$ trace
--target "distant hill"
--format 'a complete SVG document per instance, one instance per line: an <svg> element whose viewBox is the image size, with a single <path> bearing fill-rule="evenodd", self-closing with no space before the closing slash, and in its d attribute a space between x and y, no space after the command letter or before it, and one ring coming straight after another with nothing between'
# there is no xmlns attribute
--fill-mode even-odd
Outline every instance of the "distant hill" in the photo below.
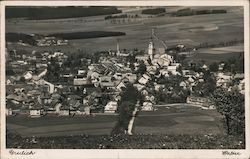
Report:
<svg viewBox="0 0 250 159"><path fill-rule="evenodd" d="M81 7L76 7L70 6L68 7L6 7L6 17L7 19L16 18L23 18L33 20L55 19L67 18L84 17L91 16L104 15L108 15L112 14L121 13L122 11L117 9L116 7L108 6L103 7L101 6Z"/></svg>

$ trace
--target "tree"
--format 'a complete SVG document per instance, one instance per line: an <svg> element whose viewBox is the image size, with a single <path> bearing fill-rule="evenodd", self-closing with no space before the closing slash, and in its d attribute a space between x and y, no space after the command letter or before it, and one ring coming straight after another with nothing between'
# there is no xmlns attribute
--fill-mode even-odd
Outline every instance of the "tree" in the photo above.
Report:
<svg viewBox="0 0 250 159"><path fill-rule="evenodd" d="M127 86L121 94L121 99L119 103L118 108L119 117L118 121L116 125L112 131L112 133L121 133L128 129L128 124L131 118L132 118L132 114L135 108L136 102L142 100L142 97L140 93L132 84L128 84Z"/></svg>
<svg viewBox="0 0 250 159"><path fill-rule="evenodd" d="M208 96L213 93L216 88L216 82L214 76L209 72L211 71L207 71L203 70L204 75L203 79L204 77L204 82L199 82L193 89L193 94L196 96L205 97L203 96Z"/></svg>
<svg viewBox="0 0 250 159"><path fill-rule="evenodd" d="M237 91L227 91L221 88L222 89L219 89L215 90L212 96L212 99L218 111L224 118L227 131L227 134L236 134L241 135L239 134L244 134L245 128L245 108L244 110L245 102L244 95L241 94Z"/></svg>
<svg viewBox="0 0 250 159"><path fill-rule="evenodd" d="M130 101L124 101L126 102L122 102L120 106L119 112L119 116L117 124L116 123L114 130L113 128L112 133L117 134L122 133L126 130L128 129L128 124L131 118L132 118L132 114L135 107L135 104Z"/></svg>
<svg viewBox="0 0 250 159"><path fill-rule="evenodd" d="M137 73L142 74L144 74L146 71L146 65L142 62L141 62L138 67Z"/></svg>
<svg viewBox="0 0 250 159"><path fill-rule="evenodd" d="M215 72L219 71L218 70L218 63L217 62L213 62L213 63L209 65L209 67L210 71Z"/></svg>

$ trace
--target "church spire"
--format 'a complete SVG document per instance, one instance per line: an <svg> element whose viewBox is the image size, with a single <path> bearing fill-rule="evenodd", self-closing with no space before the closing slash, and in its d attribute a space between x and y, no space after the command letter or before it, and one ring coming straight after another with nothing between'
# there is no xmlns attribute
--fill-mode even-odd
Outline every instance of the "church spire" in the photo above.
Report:
<svg viewBox="0 0 250 159"><path fill-rule="evenodd" d="M117 38L117 56L121 55L120 54L119 42Z"/></svg>

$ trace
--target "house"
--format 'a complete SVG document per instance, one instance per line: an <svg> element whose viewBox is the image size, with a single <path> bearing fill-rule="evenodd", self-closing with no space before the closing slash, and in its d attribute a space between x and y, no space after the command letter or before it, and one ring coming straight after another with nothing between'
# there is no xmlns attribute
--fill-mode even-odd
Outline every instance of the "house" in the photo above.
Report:
<svg viewBox="0 0 250 159"><path fill-rule="evenodd" d="M25 102L28 98L27 99L27 95L26 95L22 93L23 94L11 94L6 97L6 99L10 100L15 103L17 104Z"/></svg>
<svg viewBox="0 0 250 159"><path fill-rule="evenodd" d="M187 89L188 85L187 82L183 81L181 81L179 85L181 87L184 89Z"/></svg>
<svg viewBox="0 0 250 159"><path fill-rule="evenodd" d="M143 75L138 81L140 84L145 85L149 82L150 78L151 79L149 75L145 74L143 74Z"/></svg>
<svg viewBox="0 0 250 159"><path fill-rule="evenodd" d="M146 71L150 74L155 74L157 69L157 67L153 65L148 66L146 67Z"/></svg>
<svg viewBox="0 0 250 159"><path fill-rule="evenodd" d="M70 108L67 106L61 106L60 109L59 114L57 115L62 116L69 116L70 114Z"/></svg>
<svg viewBox="0 0 250 159"><path fill-rule="evenodd" d="M122 88L126 88L126 84L122 81L121 81L116 85L116 89L119 91L122 91Z"/></svg>
<svg viewBox="0 0 250 159"><path fill-rule="evenodd" d="M160 84L154 83L154 88L157 92L158 91L162 88L165 88L165 85L164 84Z"/></svg>
<svg viewBox="0 0 250 159"><path fill-rule="evenodd" d="M203 107L207 109L215 109L215 107L212 102L209 98L199 97L193 96L189 96L188 98L187 96L186 102L189 104L191 104L195 106L199 106Z"/></svg>
<svg viewBox="0 0 250 159"><path fill-rule="evenodd" d="M6 103L6 114L7 116L12 115L14 115L20 112L20 108L23 106L20 104L16 104L11 101L12 100L7 100Z"/></svg>
<svg viewBox="0 0 250 159"><path fill-rule="evenodd" d="M146 101L151 101L149 102L155 103L155 97L152 95L146 95L145 98Z"/></svg>
<svg viewBox="0 0 250 159"><path fill-rule="evenodd" d="M137 83L132 85L136 88L137 88L138 91L141 91L144 87L145 89L145 86Z"/></svg>
<svg viewBox="0 0 250 159"><path fill-rule="evenodd" d="M232 77L235 79L239 79L240 80L244 79L244 73L237 73Z"/></svg>
<svg viewBox="0 0 250 159"><path fill-rule="evenodd" d="M126 73L126 77L129 81L131 83L135 83L137 79L137 75L135 74L130 73Z"/></svg>
<svg viewBox="0 0 250 159"><path fill-rule="evenodd" d="M36 118L34 117L40 117L44 115L45 113L42 105L38 102L37 102L29 109L29 113L30 117L34 118L32 117Z"/></svg>
<svg viewBox="0 0 250 159"><path fill-rule="evenodd" d="M172 65L167 67L167 70L173 74L174 75L180 74L177 70L179 66L177 63L176 65Z"/></svg>
<svg viewBox="0 0 250 159"><path fill-rule="evenodd" d="M117 101L109 101L105 107L104 109L104 113L115 113L117 109L118 105Z"/></svg>
<svg viewBox="0 0 250 159"><path fill-rule="evenodd" d="M80 108L81 102L80 104L80 100L74 99L69 99L68 104L71 110L74 110L78 108L79 106Z"/></svg>
<svg viewBox="0 0 250 159"><path fill-rule="evenodd" d="M54 93L55 89L55 85L42 79L41 79L37 82L35 82L39 85L45 86L49 86L47 88L49 89L47 90L50 94Z"/></svg>
<svg viewBox="0 0 250 159"><path fill-rule="evenodd" d="M90 108L91 107L88 106L84 107L85 116L86 115L90 115L91 111L90 113Z"/></svg>
<svg viewBox="0 0 250 159"><path fill-rule="evenodd" d="M115 82L113 81L114 79L113 78L115 77L109 76L101 76L99 79L100 86L108 89L115 89Z"/></svg>
<svg viewBox="0 0 250 159"><path fill-rule="evenodd" d="M148 59L149 58L147 54L143 54L145 55L139 55L135 56L135 59L139 61L147 61Z"/></svg>
<svg viewBox="0 0 250 159"><path fill-rule="evenodd" d="M219 66L218 70L221 71L224 69L225 65L225 63L220 63Z"/></svg>
<svg viewBox="0 0 250 159"><path fill-rule="evenodd" d="M146 87L145 87L140 91L142 95L147 96L149 93Z"/></svg>
<svg viewBox="0 0 250 159"><path fill-rule="evenodd" d="M86 72L86 70L78 70L78 75L84 75Z"/></svg>
<svg viewBox="0 0 250 159"><path fill-rule="evenodd" d="M242 94L246 93L245 92L245 79L241 79L243 80L240 80L240 82L238 86L239 92Z"/></svg>
<svg viewBox="0 0 250 159"><path fill-rule="evenodd" d="M116 79L119 80L123 78L124 76L125 78L125 75L119 72L117 72L112 76Z"/></svg>
<svg viewBox="0 0 250 159"><path fill-rule="evenodd" d="M51 96L47 93L46 92L42 93L42 94L38 96L41 100L43 104L47 105L51 103L52 101Z"/></svg>
<svg viewBox="0 0 250 159"><path fill-rule="evenodd" d="M195 77L193 75L191 78L190 76L187 80L188 82L193 83L195 82Z"/></svg>
<svg viewBox="0 0 250 159"><path fill-rule="evenodd" d="M148 101L144 101L146 102L143 102L143 105L141 110L144 111L153 111L153 103Z"/></svg>
<svg viewBox="0 0 250 159"><path fill-rule="evenodd" d="M200 68L207 70L208 70L208 66L205 64Z"/></svg>
<svg viewBox="0 0 250 159"><path fill-rule="evenodd" d="M88 79L86 78L74 78L73 83L73 85L78 86L84 85L88 84Z"/></svg>
<svg viewBox="0 0 250 159"><path fill-rule="evenodd" d="M43 113L44 113L42 109L38 108L33 108L29 110L30 112L30 117L33 117L31 118L36 117L40 117L44 115Z"/></svg>
<svg viewBox="0 0 250 159"><path fill-rule="evenodd" d="M216 84L217 86L221 86L222 87L227 88L229 83L232 79L232 76L229 74L222 73L218 73L217 76L216 81L217 79Z"/></svg>
<svg viewBox="0 0 250 159"><path fill-rule="evenodd" d="M13 114L13 112L11 108L6 108L5 112L6 116L12 116Z"/></svg>
<svg viewBox="0 0 250 159"><path fill-rule="evenodd" d="M169 77L169 73L168 75L169 72L167 68L163 68L159 70L160 74L166 77Z"/></svg>
<svg viewBox="0 0 250 159"><path fill-rule="evenodd" d="M57 114L59 114L60 110L60 109L62 105L61 103L56 103L54 107L56 115Z"/></svg>
<svg viewBox="0 0 250 159"><path fill-rule="evenodd" d="M26 71L28 72L25 72L23 76L25 79L25 80L29 80L32 79L33 76L31 71Z"/></svg>

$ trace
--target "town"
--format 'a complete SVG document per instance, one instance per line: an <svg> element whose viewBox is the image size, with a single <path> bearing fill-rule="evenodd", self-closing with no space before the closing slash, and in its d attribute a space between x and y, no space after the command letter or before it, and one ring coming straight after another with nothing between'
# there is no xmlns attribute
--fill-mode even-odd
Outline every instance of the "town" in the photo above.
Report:
<svg viewBox="0 0 250 159"><path fill-rule="evenodd" d="M25 53L20 53L15 50L6 50L6 116L14 116L20 114L24 114L30 117L41 117L46 115L53 114L60 116L88 115L105 114L116 114L119 102L121 99L121 94L129 85L135 88L141 93L140 106L140 111L157 111L156 105L160 105L163 103L188 103L196 105L204 109L215 109L214 105L206 95L217 87L222 87L230 90L235 89L244 95L244 73L233 73L224 71L225 63L220 63L216 66L208 66L205 64L198 66L192 63L184 68L180 54L185 53L185 46L181 44L172 49L162 48L155 48L154 43L154 30L149 41L148 48L144 50L121 50L117 40L117 50L112 50L104 51L97 54L91 54L66 55L63 51L51 52L36 52L36 50L29 54ZM174 51L179 57L168 54ZM195 53L195 48L187 54Z"/></svg>

